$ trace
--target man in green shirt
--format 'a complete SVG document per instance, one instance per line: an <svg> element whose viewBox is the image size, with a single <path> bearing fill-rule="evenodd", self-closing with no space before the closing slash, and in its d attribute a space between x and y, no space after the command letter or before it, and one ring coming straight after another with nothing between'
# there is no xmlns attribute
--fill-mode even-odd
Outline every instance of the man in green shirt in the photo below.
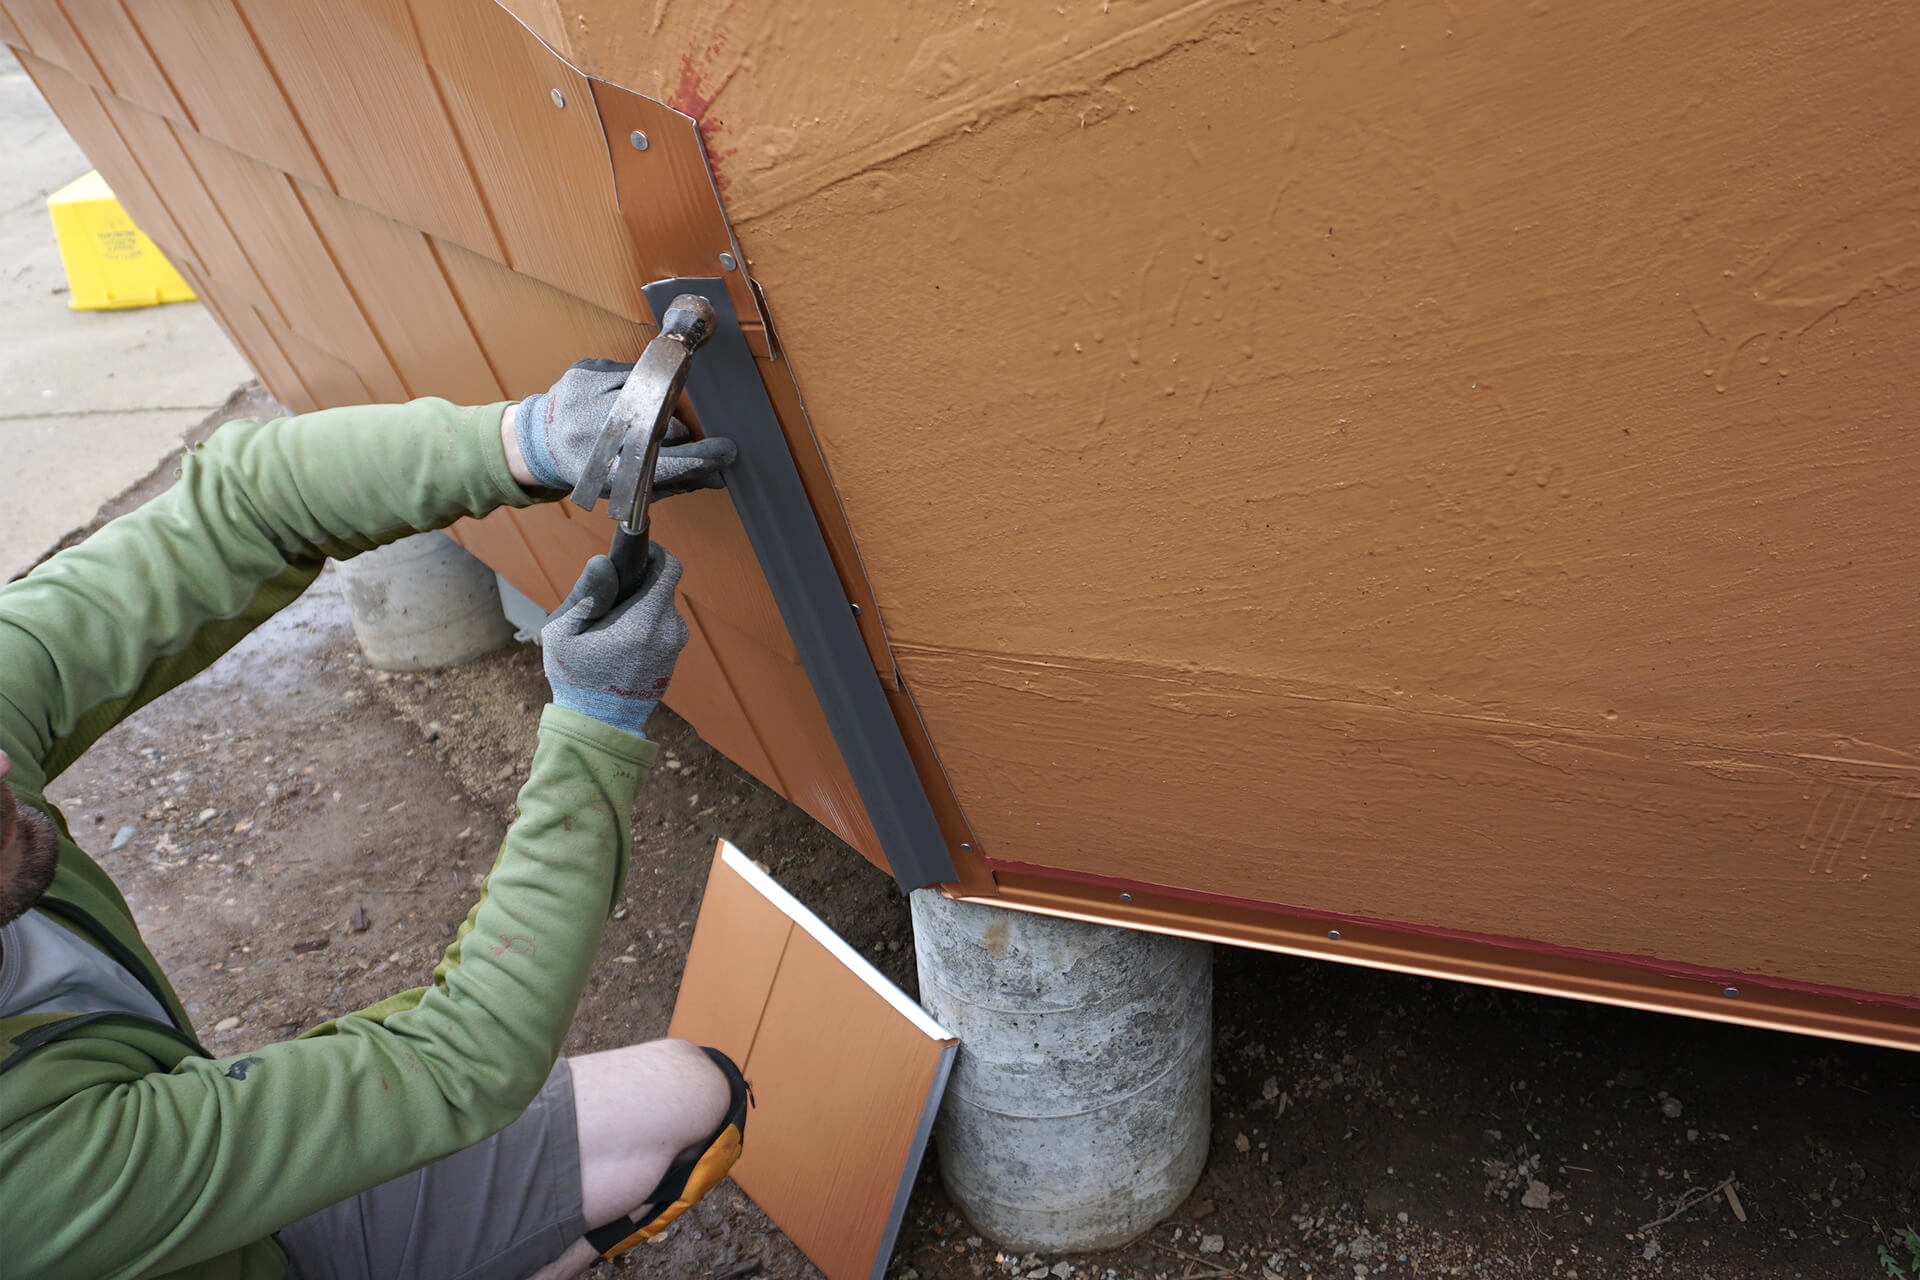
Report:
<svg viewBox="0 0 1920 1280"><path fill-rule="evenodd" d="M673 605L681 566L658 547L640 590L622 599L611 563L596 557L542 635L553 695L513 823L478 900L426 985L231 1060L208 1055L110 878L76 844L45 786L118 721L202 669L314 581L326 561L459 519L557 497L577 481L627 366L584 361L547 393L518 404L463 408L435 399L228 425L187 456L172 489L0 591L0 1273L8 1277L451 1277L559 1280L656 1232L718 1180L739 1152L746 1086L725 1056L671 1040L560 1060L558 1052L628 867L630 811L658 750L642 733L688 634ZM656 495L719 483L733 446L709 439L665 451Z"/></svg>

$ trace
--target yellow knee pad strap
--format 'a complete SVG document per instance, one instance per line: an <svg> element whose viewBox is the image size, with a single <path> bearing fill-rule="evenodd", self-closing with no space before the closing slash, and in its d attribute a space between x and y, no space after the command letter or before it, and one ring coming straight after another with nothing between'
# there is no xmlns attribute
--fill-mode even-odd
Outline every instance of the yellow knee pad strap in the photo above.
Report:
<svg viewBox="0 0 1920 1280"><path fill-rule="evenodd" d="M742 1151L747 1110L751 1102L751 1092L739 1069L726 1054L708 1047L703 1050L728 1078L730 1090L729 1108L721 1126L701 1151L676 1161L643 1203L649 1208L645 1214L619 1218L585 1234L603 1260L616 1257L640 1243L657 1236L727 1176Z"/></svg>

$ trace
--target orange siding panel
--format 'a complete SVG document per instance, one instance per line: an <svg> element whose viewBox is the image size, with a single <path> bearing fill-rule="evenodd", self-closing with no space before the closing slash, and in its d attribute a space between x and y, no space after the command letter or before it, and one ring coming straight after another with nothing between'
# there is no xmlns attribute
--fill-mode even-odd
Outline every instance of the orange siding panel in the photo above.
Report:
<svg viewBox="0 0 1920 1280"><path fill-rule="evenodd" d="M141 229L148 234L182 273L196 271L201 263L134 152L128 148L96 91L63 69L25 53L18 54L22 65L61 118L71 136L78 142Z"/></svg>
<svg viewBox="0 0 1920 1280"><path fill-rule="evenodd" d="M310 181L328 184L328 179L285 95L247 26L230 0L126 0L126 10L134 27L151 50L189 116L191 127L248 155Z"/></svg>
<svg viewBox="0 0 1920 1280"><path fill-rule="evenodd" d="M785 662L798 662L798 655L729 495L720 490L694 492L651 509L655 537L678 554L682 548L698 548L701 572L699 580L690 586L711 618L723 621Z"/></svg>
<svg viewBox="0 0 1920 1280"><path fill-rule="evenodd" d="M743 1067L750 1059L767 995L771 992L793 932L792 920L725 865L716 854L696 921L668 1034L722 1050ZM749 1119L749 1136L757 1141L757 1113Z"/></svg>
<svg viewBox="0 0 1920 1280"><path fill-rule="evenodd" d="M550 48L574 64L579 65L571 53L571 44L558 0L513 0L502 6Z"/></svg>
<svg viewBox="0 0 1920 1280"><path fill-rule="evenodd" d="M241 0L239 8L305 127L306 134L338 193L422 229L498 258L502 251L424 61L406 5L399 0L366 0L338 5L286 4L278 0Z"/></svg>
<svg viewBox="0 0 1920 1280"><path fill-rule="evenodd" d="M172 86L137 27L129 19L118 0L63 0L63 7L102 75L101 87L148 110L191 123Z"/></svg>
<svg viewBox="0 0 1920 1280"><path fill-rule="evenodd" d="M480 345L508 397L516 399L548 389L575 360L591 355L633 361L654 330L587 304L547 284L513 272L493 260L437 238L432 244Z"/></svg>
<svg viewBox="0 0 1920 1280"><path fill-rule="evenodd" d="M707 636L742 705L748 709L768 754L778 761L787 796L878 865L885 866L877 839L803 668L796 662L779 657L726 622L704 615ZM688 577L696 583L690 590L698 604L699 581L689 560Z"/></svg>
<svg viewBox="0 0 1920 1280"><path fill-rule="evenodd" d="M360 307L284 173L182 127L174 131L209 190L217 191L228 221L292 328L354 369L374 400L403 401L408 395Z"/></svg>
<svg viewBox="0 0 1920 1280"><path fill-rule="evenodd" d="M702 739L767 785L785 794L786 788L774 761L767 754L750 717L727 678L706 635L699 604L686 594L685 578L677 605L689 628L689 642L676 664L674 678L665 700L670 707L695 727Z"/></svg>
<svg viewBox="0 0 1920 1280"><path fill-rule="evenodd" d="M767 1000L749 1066L761 1090L753 1145L735 1173L736 1180L831 1280L852 1280L871 1275L909 1151L942 1061L940 1045L909 1025L884 1000L852 976L819 942L796 928Z"/></svg>
<svg viewBox="0 0 1920 1280"><path fill-rule="evenodd" d="M531 594L545 609L554 609L572 588L586 560L605 551L608 535L607 531L593 531L565 519L556 503L512 511L512 518L522 533L547 585L547 591Z"/></svg>
<svg viewBox="0 0 1920 1280"><path fill-rule="evenodd" d="M278 397L295 412L309 412L325 407L304 379L289 353L289 349L282 336L284 329L277 319L258 307L242 305L241 309L259 329L273 353L284 367L298 398ZM278 384L269 381L270 388Z"/></svg>
<svg viewBox="0 0 1920 1280"><path fill-rule="evenodd" d="M238 349L244 354L257 377L275 399L296 413L308 412L321 407L307 389L258 310L243 299L222 299L216 292L203 289L200 280L189 277L197 293Z"/></svg>
<svg viewBox="0 0 1920 1280"><path fill-rule="evenodd" d="M479 348L424 233L295 178L292 187L396 371L408 397L437 396L462 404L490 403L505 398Z"/></svg>
<svg viewBox="0 0 1920 1280"><path fill-rule="evenodd" d="M90 84L105 86L105 79L87 46L68 19L58 0L9 0L9 12L26 43L38 57L57 65Z"/></svg>
<svg viewBox="0 0 1920 1280"><path fill-rule="evenodd" d="M388 398L375 395L353 365L315 344L298 331L278 325L262 316L264 321L283 354L287 357L318 408L330 408L379 402Z"/></svg>
<svg viewBox="0 0 1920 1280"><path fill-rule="evenodd" d="M281 309L240 243L222 207L222 197L208 190L186 153L170 121L110 95L99 98L129 150L136 156L156 189L164 193L170 213L193 252L211 289L246 300L279 320Z"/></svg>
<svg viewBox="0 0 1920 1280"><path fill-rule="evenodd" d="M463 519L448 530L456 540L521 591L549 610L558 601L552 599L551 588L514 519L514 512L502 508L479 520Z"/></svg>
<svg viewBox="0 0 1920 1280"><path fill-rule="evenodd" d="M935 1098L954 1045L875 972L776 886L748 879L744 855L721 841L691 943L669 1034L719 1048L739 1063L756 1096L744 1148L731 1176L831 1280L864 1280L878 1271L897 1193L916 1173L920 1122Z"/></svg>
<svg viewBox="0 0 1920 1280"><path fill-rule="evenodd" d="M705 148L693 119L661 103L598 80L591 83L602 127L611 143L609 154L622 215L646 265L646 280L722 275L738 316L758 322L758 304L745 270L723 271L719 255L729 252L742 267L745 261L726 222L707 164ZM644 153L622 144L635 130L644 133L652 143Z"/></svg>
<svg viewBox="0 0 1920 1280"><path fill-rule="evenodd" d="M507 264L627 319L644 322L652 317L639 287L645 282L640 258L622 220L608 177L607 151L587 81L497 5L473 5L469 0L416 0L412 6L435 85L452 119L504 247ZM550 95L556 89L564 105L556 108Z"/></svg>

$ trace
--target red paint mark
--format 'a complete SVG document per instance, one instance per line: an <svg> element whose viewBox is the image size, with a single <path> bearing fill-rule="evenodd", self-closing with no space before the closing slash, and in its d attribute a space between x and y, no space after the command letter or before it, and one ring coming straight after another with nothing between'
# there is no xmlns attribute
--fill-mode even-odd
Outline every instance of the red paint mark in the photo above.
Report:
<svg viewBox="0 0 1920 1280"><path fill-rule="evenodd" d="M710 96L702 92L701 83L717 49L717 45L710 45L701 61L697 64L691 51L682 54L679 83L666 99L669 105L697 120L701 119L711 101Z"/></svg>
<svg viewBox="0 0 1920 1280"><path fill-rule="evenodd" d="M738 148L720 148L716 140L725 127L723 122L707 114L713 96L702 87L724 43L724 31L716 32L715 39L702 50L685 52L681 57L679 83L667 96L668 105L693 118L709 159L709 167L717 191L724 195L731 182L718 161L732 157Z"/></svg>
<svg viewBox="0 0 1920 1280"><path fill-rule="evenodd" d="M499 935L502 944L492 949L495 955L511 952L515 954L531 955L536 954L535 942L524 935Z"/></svg>

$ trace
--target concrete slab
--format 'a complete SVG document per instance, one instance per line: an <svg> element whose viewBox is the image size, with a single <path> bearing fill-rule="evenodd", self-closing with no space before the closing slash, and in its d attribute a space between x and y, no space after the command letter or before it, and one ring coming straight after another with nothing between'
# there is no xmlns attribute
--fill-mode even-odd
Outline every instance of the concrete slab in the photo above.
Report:
<svg viewBox="0 0 1920 1280"><path fill-rule="evenodd" d="M0 452L15 483L0 511L0 582L22 571L69 531L87 522L101 504L140 480L201 420L253 375L203 307L194 302L116 312L71 311L45 196L92 168L6 48L0 45Z"/></svg>

